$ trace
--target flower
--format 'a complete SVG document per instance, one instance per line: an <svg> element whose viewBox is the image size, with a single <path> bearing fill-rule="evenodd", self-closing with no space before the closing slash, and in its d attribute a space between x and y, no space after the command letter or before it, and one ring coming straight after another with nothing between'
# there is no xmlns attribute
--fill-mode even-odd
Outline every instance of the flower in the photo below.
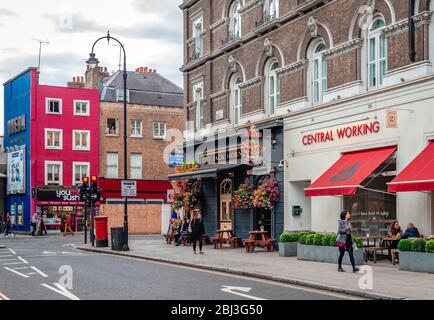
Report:
<svg viewBox="0 0 434 320"><path fill-rule="evenodd" d="M253 192L252 197L252 202L254 207L260 208L269 209L273 208L275 203L279 201L280 193L278 186L278 181L273 178L269 178L271 179L265 178L259 185L257 189Z"/></svg>

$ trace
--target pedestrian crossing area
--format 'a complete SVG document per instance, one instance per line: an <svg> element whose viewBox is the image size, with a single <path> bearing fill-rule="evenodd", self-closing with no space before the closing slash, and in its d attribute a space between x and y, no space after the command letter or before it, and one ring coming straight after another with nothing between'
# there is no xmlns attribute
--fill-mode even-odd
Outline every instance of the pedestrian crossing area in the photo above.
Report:
<svg viewBox="0 0 434 320"><path fill-rule="evenodd" d="M34 266L31 266L28 261L21 257L17 255L15 251L9 248L4 247L0 249L0 265L3 269L8 271L23 278L28 278L32 276L36 276L46 278L49 276Z"/></svg>

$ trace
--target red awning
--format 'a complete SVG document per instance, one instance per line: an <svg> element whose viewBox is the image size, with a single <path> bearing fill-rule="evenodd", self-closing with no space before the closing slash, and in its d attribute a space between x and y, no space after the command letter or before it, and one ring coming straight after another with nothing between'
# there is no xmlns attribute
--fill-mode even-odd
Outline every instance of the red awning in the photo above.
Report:
<svg viewBox="0 0 434 320"><path fill-rule="evenodd" d="M304 191L306 196L325 196L348 195L352 195L356 193L356 190L364 180L388 158L396 151L396 147L388 147L386 148L376 149L354 152L345 154L327 171L316 181Z"/></svg>
<svg viewBox="0 0 434 320"><path fill-rule="evenodd" d="M389 193L390 192L425 191L434 190L434 142L431 142L426 149L415 158L388 186Z"/></svg>

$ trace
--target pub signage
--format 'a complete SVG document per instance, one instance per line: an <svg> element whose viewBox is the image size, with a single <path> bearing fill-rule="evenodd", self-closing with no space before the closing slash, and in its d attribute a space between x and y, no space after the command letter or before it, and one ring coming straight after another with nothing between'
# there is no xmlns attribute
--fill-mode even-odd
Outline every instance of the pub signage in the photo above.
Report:
<svg viewBox="0 0 434 320"><path fill-rule="evenodd" d="M241 155L241 150L238 146L236 149L219 151L213 154L209 155L205 152L204 152L200 158L200 164L201 164L224 163L230 160L239 159L241 159L242 153Z"/></svg>
<svg viewBox="0 0 434 320"><path fill-rule="evenodd" d="M337 128L333 130L329 130L317 132L311 134L303 135L302 140L303 145L307 146L324 143L347 139L379 133L380 129L380 121L374 121L366 123Z"/></svg>
<svg viewBox="0 0 434 320"><path fill-rule="evenodd" d="M15 118L8 120L8 135L10 136L16 134L17 134L26 130L26 119L25 114L24 114Z"/></svg>

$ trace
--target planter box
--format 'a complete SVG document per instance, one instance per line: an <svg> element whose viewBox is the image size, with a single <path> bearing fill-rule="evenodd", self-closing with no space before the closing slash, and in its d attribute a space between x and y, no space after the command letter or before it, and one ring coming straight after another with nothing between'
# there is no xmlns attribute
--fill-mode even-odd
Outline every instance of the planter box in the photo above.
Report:
<svg viewBox="0 0 434 320"><path fill-rule="evenodd" d="M338 247L319 246L311 245L306 245L298 244L297 253L297 259L302 260L323 262L338 264L339 251ZM363 249L359 248L358 250L354 251L354 257L356 265L363 265L364 263ZM343 261L343 265L351 265L348 253L345 253Z"/></svg>
<svg viewBox="0 0 434 320"><path fill-rule="evenodd" d="M399 270L408 271L419 272L434 273L434 253L414 252L407 252L399 251Z"/></svg>
<svg viewBox="0 0 434 320"><path fill-rule="evenodd" d="M279 256L284 257L293 257L297 256L297 250L298 242L279 242Z"/></svg>

